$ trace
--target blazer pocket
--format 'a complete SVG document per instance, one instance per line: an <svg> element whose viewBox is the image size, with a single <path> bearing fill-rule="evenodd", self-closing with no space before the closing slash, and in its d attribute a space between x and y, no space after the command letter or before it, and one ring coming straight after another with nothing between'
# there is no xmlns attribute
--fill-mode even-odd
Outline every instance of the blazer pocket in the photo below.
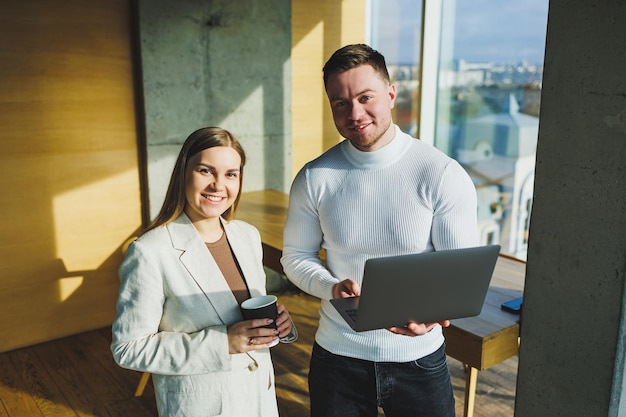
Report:
<svg viewBox="0 0 626 417"><path fill-rule="evenodd" d="M223 415L223 407L221 395L209 395L205 392L193 392L189 393L181 392L168 392L167 411L167 417L218 417Z"/></svg>

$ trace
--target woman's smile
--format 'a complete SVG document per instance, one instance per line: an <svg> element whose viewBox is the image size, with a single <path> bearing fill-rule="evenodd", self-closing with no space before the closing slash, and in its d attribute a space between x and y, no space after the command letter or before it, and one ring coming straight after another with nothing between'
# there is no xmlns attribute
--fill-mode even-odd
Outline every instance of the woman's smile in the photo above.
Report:
<svg viewBox="0 0 626 417"><path fill-rule="evenodd" d="M185 190L186 200L185 212L193 222L209 219L217 220L221 215L233 205L240 191L241 158L237 151L230 147L219 146L206 149L190 158L186 174L186 186Z"/></svg>

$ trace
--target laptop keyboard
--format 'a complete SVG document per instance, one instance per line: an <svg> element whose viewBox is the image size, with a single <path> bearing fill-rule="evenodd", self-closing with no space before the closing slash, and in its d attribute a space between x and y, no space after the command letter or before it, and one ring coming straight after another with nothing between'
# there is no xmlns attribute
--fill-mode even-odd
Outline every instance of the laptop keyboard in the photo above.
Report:
<svg viewBox="0 0 626 417"><path fill-rule="evenodd" d="M356 321L357 317L357 309L349 309L347 310L346 311L347 315L353 320Z"/></svg>

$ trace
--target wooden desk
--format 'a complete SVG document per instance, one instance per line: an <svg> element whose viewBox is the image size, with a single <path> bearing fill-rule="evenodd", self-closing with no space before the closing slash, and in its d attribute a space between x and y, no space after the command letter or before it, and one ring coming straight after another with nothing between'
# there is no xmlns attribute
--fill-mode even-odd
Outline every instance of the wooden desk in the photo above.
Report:
<svg viewBox="0 0 626 417"><path fill-rule="evenodd" d="M453 320L451 326L443 330L446 340L446 351L449 356L460 361L466 365L467 371L464 413L465 417L473 417L473 412L478 370L484 370L513 356L518 354L519 316L502 310L500 306L503 302L521 295L523 290L525 274L525 263L501 254L497 262L483 310L478 317ZM282 234L288 206L288 195L274 190L243 193L235 217L248 222L259 228L264 248L264 264L283 274L280 258L282 251Z"/></svg>
<svg viewBox="0 0 626 417"><path fill-rule="evenodd" d="M288 205L288 195L279 191L271 190L260 191L243 193L240 199L235 218L243 220L257 227L261 235L263 247L263 261L266 266L282 274L284 273L279 259L282 255L283 239L283 230L286 218Z"/></svg>
<svg viewBox="0 0 626 417"><path fill-rule="evenodd" d="M472 417L473 413L478 372L497 364L517 354L519 343L519 315L503 311L500 306L504 302L522 295L525 273L525 263L516 259L500 255L497 262L482 312L479 316L461 319L452 320L450 327L443 329L446 340L446 352L449 356L462 362L466 367L467 372L466 377L464 412L464 417Z"/></svg>

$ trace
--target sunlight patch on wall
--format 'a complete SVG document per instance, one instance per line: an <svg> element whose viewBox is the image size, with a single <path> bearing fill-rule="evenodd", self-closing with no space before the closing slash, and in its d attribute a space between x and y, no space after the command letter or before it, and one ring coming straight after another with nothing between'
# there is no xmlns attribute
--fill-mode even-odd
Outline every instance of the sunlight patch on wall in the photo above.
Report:
<svg viewBox="0 0 626 417"><path fill-rule="evenodd" d="M75 188L55 196L52 202L52 212L56 242L57 258L61 259L69 272L94 270L102 265L120 246L140 224L140 210L136 187L128 185L138 184L137 172L133 170L128 170ZM129 201L137 201L137 204L128 204Z"/></svg>
<svg viewBox="0 0 626 417"><path fill-rule="evenodd" d="M233 133L240 140L244 148L247 158L244 177L244 190L258 190L264 188L266 168L264 164L272 162L267 160L266 147L271 145L265 143L267 132L271 132L273 128L264 129L264 117L267 97L264 96L265 92L263 86L258 86L252 89L251 85L251 92L237 103L231 103L237 107L218 124ZM277 140L270 135L267 141Z"/></svg>
<svg viewBox="0 0 626 417"><path fill-rule="evenodd" d="M245 98L241 99L235 109L231 112L220 122L219 126L223 127L231 131L235 134L241 135L241 132L247 132L253 129L257 129L263 125L264 117L264 92L262 86L258 86L252 90L250 94Z"/></svg>
<svg viewBox="0 0 626 417"><path fill-rule="evenodd" d="M66 301L78 288L82 285L84 277L80 276L75 277L71 277L63 278L59 279L59 301L62 302Z"/></svg>

